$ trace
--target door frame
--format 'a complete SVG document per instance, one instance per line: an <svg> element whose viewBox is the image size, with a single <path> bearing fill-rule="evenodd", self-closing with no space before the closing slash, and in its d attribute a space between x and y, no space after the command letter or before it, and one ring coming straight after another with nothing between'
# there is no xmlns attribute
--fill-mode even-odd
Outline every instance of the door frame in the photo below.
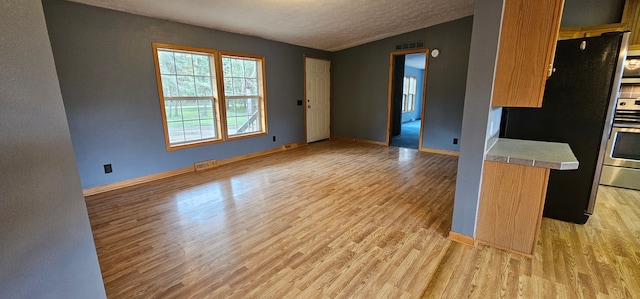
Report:
<svg viewBox="0 0 640 299"><path fill-rule="evenodd" d="M329 140L331 137L331 114L332 100L331 67L331 60L330 58L308 55L303 55L303 63L304 67L303 72L303 79L304 97L303 101L304 119L304 128L305 138L304 143L308 145L307 117L307 98L308 100L307 93L306 83L307 77L307 58L315 59L320 60L324 60L329 62L329 126L330 130L329 135L330 135Z"/></svg>
<svg viewBox="0 0 640 299"><path fill-rule="evenodd" d="M393 94L393 78L395 65L394 61L396 56L402 55L424 53L425 55L425 62L423 79L422 100L422 105L420 113L420 126L418 150L422 150L424 123L424 118L426 103L427 73L429 58L429 48L424 48L420 49L415 49L390 52L388 88L388 103L387 107L388 111L387 116L386 145L386 146L390 146L392 136L391 131L392 112Z"/></svg>

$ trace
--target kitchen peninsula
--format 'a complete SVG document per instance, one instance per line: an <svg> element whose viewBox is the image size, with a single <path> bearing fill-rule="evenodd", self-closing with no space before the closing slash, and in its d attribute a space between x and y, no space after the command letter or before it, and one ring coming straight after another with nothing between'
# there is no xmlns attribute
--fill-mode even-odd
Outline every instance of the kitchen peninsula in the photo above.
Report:
<svg viewBox="0 0 640 299"><path fill-rule="evenodd" d="M531 257L534 253L541 222L550 169L563 170L573 170L578 168L579 163L568 144L560 143L499 138L485 155L484 171L479 206L476 241L488 245Z"/></svg>

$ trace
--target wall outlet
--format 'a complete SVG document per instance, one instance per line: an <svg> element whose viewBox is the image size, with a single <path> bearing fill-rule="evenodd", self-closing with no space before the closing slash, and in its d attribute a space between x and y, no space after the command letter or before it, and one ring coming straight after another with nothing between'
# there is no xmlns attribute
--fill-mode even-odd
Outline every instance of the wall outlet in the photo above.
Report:
<svg viewBox="0 0 640 299"><path fill-rule="evenodd" d="M297 106L302 106L303 105L303 101L301 100L297 100Z"/></svg>
<svg viewBox="0 0 640 299"><path fill-rule="evenodd" d="M458 144L458 138L453 138L453 144Z"/></svg>
<svg viewBox="0 0 640 299"><path fill-rule="evenodd" d="M112 168L112 164L105 164L104 166L104 170L105 174L111 173L113 172Z"/></svg>

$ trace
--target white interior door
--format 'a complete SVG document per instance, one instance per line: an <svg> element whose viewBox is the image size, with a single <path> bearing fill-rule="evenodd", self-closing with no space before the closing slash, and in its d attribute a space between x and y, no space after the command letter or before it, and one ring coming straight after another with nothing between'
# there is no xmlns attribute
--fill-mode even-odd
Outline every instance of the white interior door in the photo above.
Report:
<svg viewBox="0 0 640 299"><path fill-rule="evenodd" d="M330 138L330 61L321 59L305 58L305 84L306 106L306 128L307 142L312 142Z"/></svg>

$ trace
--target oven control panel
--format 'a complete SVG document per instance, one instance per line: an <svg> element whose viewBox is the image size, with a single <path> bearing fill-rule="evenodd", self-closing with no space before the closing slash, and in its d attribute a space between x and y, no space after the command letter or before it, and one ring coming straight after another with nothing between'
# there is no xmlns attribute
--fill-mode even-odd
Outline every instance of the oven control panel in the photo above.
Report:
<svg viewBox="0 0 640 299"><path fill-rule="evenodd" d="M612 125L622 127L635 127L640 126L640 98L619 98L617 104L614 116L614 121Z"/></svg>
<svg viewBox="0 0 640 299"><path fill-rule="evenodd" d="M615 110L640 110L640 99L636 98L621 98L618 100L617 109Z"/></svg>

